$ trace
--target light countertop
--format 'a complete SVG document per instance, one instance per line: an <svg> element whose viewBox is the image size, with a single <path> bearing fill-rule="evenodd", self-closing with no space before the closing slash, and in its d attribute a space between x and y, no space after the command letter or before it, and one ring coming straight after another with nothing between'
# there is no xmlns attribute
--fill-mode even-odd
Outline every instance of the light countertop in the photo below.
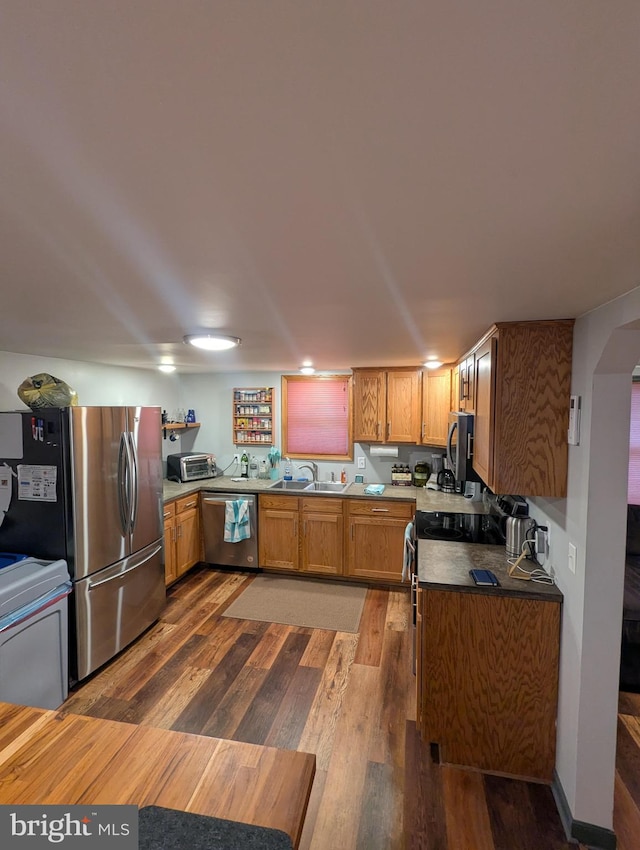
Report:
<svg viewBox="0 0 640 850"><path fill-rule="evenodd" d="M322 496L328 496L342 498L397 499L405 501L415 501L417 510L435 510L474 514L486 512L482 502L471 502L459 494L452 494L408 486L386 485L382 496L370 496L365 493L366 484L351 483L343 493L288 492L287 495ZM163 495L165 502L199 491L212 491L234 493L258 493L268 492L273 480L249 479L234 482L231 477L224 476L211 479L200 480L187 483L163 482ZM273 491L282 495L284 491Z"/></svg>

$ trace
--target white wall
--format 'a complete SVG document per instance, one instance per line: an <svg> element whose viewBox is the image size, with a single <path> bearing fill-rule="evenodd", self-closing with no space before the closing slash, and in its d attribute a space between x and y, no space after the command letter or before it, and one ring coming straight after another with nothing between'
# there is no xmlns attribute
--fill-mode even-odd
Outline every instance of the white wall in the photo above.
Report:
<svg viewBox="0 0 640 850"><path fill-rule="evenodd" d="M194 450L215 454L218 468L228 468L228 474L234 474L233 456L237 449L233 443L232 412L233 388L238 387L273 387L275 391L275 413L274 434L275 444L282 452L283 448L280 415L281 385L282 373L240 373L183 375L181 381L181 393L184 407L194 409L201 426L193 435L193 444L173 451ZM339 480L341 468L345 467L349 481L353 481L356 473L364 474L366 483L390 483L392 463L407 463L412 467L419 460L430 460L432 449L413 446L399 448L397 459L371 458L369 445L354 444L354 459L352 463L329 462L318 463L320 480L328 480L332 471ZM267 456L270 447L254 446L247 450L259 459ZM365 470L356 467L357 456L365 457ZM301 465L304 460L295 460L294 467ZM437 453L442 454L445 450L439 449Z"/></svg>
<svg viewBox="0 0 640 850"><path fill-rule="evenodd" d="M78 404L91 406L104 405L157 405L171 412L182 405L180 380L173 374L169 375L155 371L130 368L106 366L92 363L4 352L0 352L0 410L18 410L29 409L17 396L17 387L28 377L44 372L65 381L78 393ZM163 440L163 456L172 451L180 451L180 442L174 444Z"/></svg>
<svg viewBox="0 0 640 850"><path fill-rule="evenodd" d="M572 393L582 397L581 445L569 448L569 476L567 500L532 499L532 514L538 522L551 527L550 556L564 600L562 625L557 770L574 819L612 829L619 666L624 568L631 373L640 356L640 329L640 288L578 319L574 331ZM568 542L577 545L577 566L575 575L568 570Z"/></svg>

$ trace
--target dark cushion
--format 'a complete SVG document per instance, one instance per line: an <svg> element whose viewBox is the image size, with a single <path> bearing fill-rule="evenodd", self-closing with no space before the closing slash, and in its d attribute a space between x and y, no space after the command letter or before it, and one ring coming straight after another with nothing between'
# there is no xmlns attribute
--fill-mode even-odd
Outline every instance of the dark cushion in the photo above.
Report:
<svg viewBox="0 0 640 850"><path fill-rule="evenodd" d="M226 850L232 848L240 850L292 850L293 845L289 836L280 830L246 824L177 810L154 806L148 806L139 810L139 850Z"/></svg>
<svg viewBox="0 0 640 850"><path fill-rule="evenodd" d="M640 555L640 505L628 505L627 520L626 551L627 555Z"/></svg>

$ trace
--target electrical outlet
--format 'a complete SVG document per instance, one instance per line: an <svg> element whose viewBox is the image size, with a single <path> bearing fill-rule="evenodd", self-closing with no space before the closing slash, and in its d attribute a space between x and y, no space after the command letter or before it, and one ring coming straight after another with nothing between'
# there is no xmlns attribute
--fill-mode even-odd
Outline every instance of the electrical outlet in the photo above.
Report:
<svg viewBox="0 0 640 850"><path fill-rule="evenodd" d="M357 460L357 468L360 469L365 469L366 467L366 461L365 457L358 457Z"/></svg>
<svg viewBox="0 0 640 850"><path fill-rule="evenodd" d="M568 548L568 567L570 571L575 574L576 570L577 554L577 548L574 543L569 543Z"/></svg>
<svg viewBox="0 0 640 850"><path fill-rule="evenodd" d="M236 464L240 462L240 455L239 453L235 453L233 457L233 462L236 463Z"/></svg>

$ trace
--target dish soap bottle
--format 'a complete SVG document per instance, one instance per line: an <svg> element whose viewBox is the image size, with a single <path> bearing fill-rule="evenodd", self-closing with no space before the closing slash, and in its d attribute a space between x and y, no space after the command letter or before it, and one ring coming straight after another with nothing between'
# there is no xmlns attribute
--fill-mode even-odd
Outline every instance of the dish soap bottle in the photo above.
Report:
<svg viewBox="0 0 640 850"><path fill-rule="evenodd" d="M249 459L246 450L242 454L240 463L241 469L241 478L248 478L248 471Z"/></svg>
<svg viewBox="0 0 640 850"><path fill-rule="evenodd" d="M341 471L341 483L346 485L347 481L347 477L345 468L343 467Z"/></svg>
<svg viewBox="0 0 640 850"><path fill-rule="evenodd" d="M283 477L285 481L292 481L292 476L291 463L287 457L284 469L284 473Z"/></svg>

